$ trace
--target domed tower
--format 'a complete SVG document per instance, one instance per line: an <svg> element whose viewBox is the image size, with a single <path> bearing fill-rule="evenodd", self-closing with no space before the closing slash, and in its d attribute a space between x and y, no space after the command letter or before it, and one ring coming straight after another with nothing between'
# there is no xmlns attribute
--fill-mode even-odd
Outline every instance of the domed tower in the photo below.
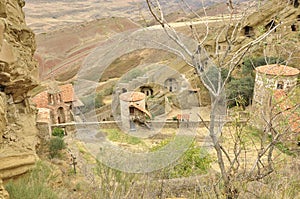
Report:
<svg viewBox="0 0 300 199"><path fill-rule="evenodd" d="M257 122L258 125L264 121L264 119L268 120L272 117L271 112L273 105L273 99L277 93L287 94L292 88L296 86L297 82L297 78L300 72L298 69L284 65L272 64L274 65L267 65L261 66L256 68L256 74L254 90L253 101L253 107L256 112L258 121Z"/></svg>
<svg viewBox="0 0 300 199"><path fill-rule="evenodd" d="M256 76L255 80L254 93L253 102L262 105L267 105L264 103L268 102L270 92L272 93L277 90L282 90L286 92L286 93L290 91L297 83L297 78L300 72L298 69L283 65L279 65L275 64L273 65L269 65L261 66L256 68Z"/></svg>
<svg viewBox="0 0 300 199"><path fill-rule="evenodd" d="M150 119L151 118L151 114L146 110L146 104L145 100L146 96L144 93L138 92L126 92L122 94L121 93L120 97L121 118L123 127L127 130L135 130L135 124L136 122L141 123L146 123L146 119L147 115Z"/></svg>

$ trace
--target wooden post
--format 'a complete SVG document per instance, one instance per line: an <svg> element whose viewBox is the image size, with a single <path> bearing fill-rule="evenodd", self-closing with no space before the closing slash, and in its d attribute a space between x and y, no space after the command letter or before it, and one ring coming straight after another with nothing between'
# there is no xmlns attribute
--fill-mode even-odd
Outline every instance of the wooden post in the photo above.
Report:
<svg viewBox="0 0 300 199"><path fill-rule="evenodd" d="M71 165L73 165L73 169L75 174L76 174L76 167L77 163L75 155L71 154L71 162L72 160Z"/></svg>

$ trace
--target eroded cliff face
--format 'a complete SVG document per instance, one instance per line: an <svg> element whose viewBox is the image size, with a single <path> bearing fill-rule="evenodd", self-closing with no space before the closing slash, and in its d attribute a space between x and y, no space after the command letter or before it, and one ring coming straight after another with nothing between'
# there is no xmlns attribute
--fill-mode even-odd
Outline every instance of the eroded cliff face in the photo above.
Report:
<svg viewBox="0 0 300 199"><path fill-rule="evenodd" d="M38 73L37 62L32 58L36 47L34 35L32 31L26 26L24 14L21 8L25 5L24 0L1 0L0 3L0 179L5 180L24 173L34 164L37 158L35 149L38 142L35 121L36 110L30 101L30 97L27 92L37 86L37 81Z"/></svg>

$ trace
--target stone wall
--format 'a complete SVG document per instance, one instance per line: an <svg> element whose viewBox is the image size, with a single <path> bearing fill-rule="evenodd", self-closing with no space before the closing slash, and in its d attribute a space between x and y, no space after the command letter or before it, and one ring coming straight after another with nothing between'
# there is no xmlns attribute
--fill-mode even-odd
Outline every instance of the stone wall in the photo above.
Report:
<svg viewBox="0 0 300 199"><path fill-rule="evenodd" d="M34 34L26 25L24 15L22 8L25 4L24 0L1 0L0 3L0 179L6 180L24 173L35 164L37 158L35 149L38 143L37 130L35 123L36 115L36 108L32 105L28 92L38 85L38 71L37 62L34 60L33 55L36 48Z"/></svg>

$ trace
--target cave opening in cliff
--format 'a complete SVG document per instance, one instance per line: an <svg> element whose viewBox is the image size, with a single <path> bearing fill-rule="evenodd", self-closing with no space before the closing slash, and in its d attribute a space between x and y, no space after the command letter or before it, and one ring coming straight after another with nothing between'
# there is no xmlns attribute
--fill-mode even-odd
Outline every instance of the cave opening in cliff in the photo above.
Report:
<svg viewBox="0 0 300 199"><path fill-rule="evenodd" d="M271 20L265 27L266 30L270 30L274 28L275 28L274 30L274 32L276 32L276 28L275 29L276 26L277 25L275 21L273 20Z"/></svg>
<svg viewBox="0 0 300 199"><path fill-rule="evenodd" d="M253 36L253 27L249 26L245 26L244 29L244 34L246 37L250 37Z"/></svg>
<svg viewBox="0 0 300 199"><path fill-rule="evenodd" d="M0 92L4 92L5 88L5 86L0 84Z"/></svg>
<svg viewBox="0 0 300 199"><path fill-rule="evenodd" d="M299 1L298 0L294 0L294 7L297 8L299 7Z"/></svg>

